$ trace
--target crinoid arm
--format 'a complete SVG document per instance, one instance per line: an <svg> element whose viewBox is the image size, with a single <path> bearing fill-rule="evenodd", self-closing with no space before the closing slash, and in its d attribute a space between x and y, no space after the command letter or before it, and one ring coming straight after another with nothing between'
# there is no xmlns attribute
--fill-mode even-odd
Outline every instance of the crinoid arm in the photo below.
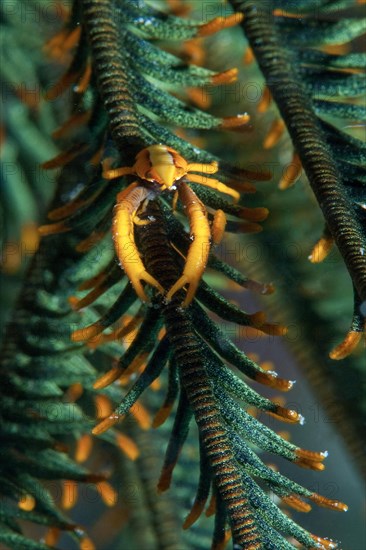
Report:
<svg viewBox="0 0 366 550"><path fill-rule="evenodd" d="M134 238L134 217L141 203L148 198L149 190L144 187L138 185L138 182L134 182L125 190L117 196L117 202L114 215L112 229L116 253L122 266L130 280L137 294L142 301L149 302L149 300L140 281L144 281L157 289L159 292L164 293L164 289L146 270L140 257Z"/></svg>
<svg viewBox="0 0 366 550"><path fill-rule="evenodd" d="M225 214L220 208L215 212L211 227L212 239L214 245L218 245L221 241L224 235L227 222Z"/></svg>
<svg viewBox="0 0 366 550"><path fill-rule="evenodd" d="M211 234L205 207L191 188L186 183L182 182L179 189L179 196L183 204L189 219L190 228L193 241L189 248L184 269L182 275L169 291L166 298L170 300L177 291L187 285L189 285L186 297L182 305L186 308L193 299L199 283L206 266L209 254L211 241Z"/></svg>

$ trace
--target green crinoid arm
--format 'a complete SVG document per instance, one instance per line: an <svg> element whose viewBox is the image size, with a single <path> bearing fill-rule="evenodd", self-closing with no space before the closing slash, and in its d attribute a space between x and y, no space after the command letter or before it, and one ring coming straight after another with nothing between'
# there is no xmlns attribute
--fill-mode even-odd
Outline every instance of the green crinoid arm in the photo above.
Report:
<svg viewBox="0 0 366 550"><path fill-rule="evenodd" d="M287 128L324 216L328 227L341 253L361 300L366 300L366 228L364 211L359 205L366 197L363 168L355 181L350 181L349 163L339 159L332 127L320 119L316 113L338 106L334 103L335 93L340 97L351 96L358 97L363 93L364 75L360 74L350 75L339 73L339 81L334 81L334 74L328 72L324 65L312 73L301 66L296 52L302 50L302 60L305 66L307 49L327 43L342 44L365 32L365 19L345 19L336 25L332 20L320 22L312 17L312 9L318 14L319 4L328 2L310 3L302 6L305 18L276 18L272 12L277 8L287 9L286 3L274 0L266 5L250 0L230 0L234 10L244 13L244 18L241 24L276 104L286 124ZM350 118L362 115L363 109L348 107ZM365 146L360 141L354 140L357 144L359 163ZM348 135L339 131L341 142L347 147ZM312 103L318 96L330 101ZM340 9L336 3L330 3L329 12L334 4L334 10ZM341 114L345 117L344 106Z"/></svg>

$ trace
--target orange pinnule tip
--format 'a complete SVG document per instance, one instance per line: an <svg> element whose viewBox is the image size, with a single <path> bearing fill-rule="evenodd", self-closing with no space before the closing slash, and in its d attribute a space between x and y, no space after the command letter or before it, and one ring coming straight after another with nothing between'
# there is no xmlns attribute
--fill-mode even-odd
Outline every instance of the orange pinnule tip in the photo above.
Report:
<svg viewBox="0 0 366 550"><path fill-rule="evenodd" d="M351 51L351 47L349 42L345 42L347 43L329 44L324 44L323 46L319 46L319 50L325 53L333 55L345 55Z"/></svg>
<svg viewBox="0 0 366 550"><path fill-rule="evenodd" d="M254 222L248 222L244 221L244 222L239 223L237 227L237 231L243 233L251 233L249 234L258 233L262 231L263 231L263 227L259 224Z"/></svg>
<svg viewBox="0 0 366 550"><path fill-rule="evenodd" d="M282 176L278 186L280 190L285 190L289 188L297 182L300 177L302 173L302 164L299 155L294 151L293 157L290 164L287 165L283 170Z"/></svg>
<svg viewBox="0 0 366 550"><path fill-rule="evenodd" d="M57 441L53 443L52 447L55 451L66 454L67 453L69 452L69 446L62 442L58 441Z"/></svg>
<svg viewBox="0 0 366 550"><path fill-rule="evenodd" d="M78 492L77 482L73 480L65 480L63 483L63 487L61 503L62 509L69 510L73 508L77 502Z"/></svg>
<svg viewBox="0 0 366 550"><path fill-rule="evenodd" d="M182 17L186 16L191 12L192 8L192 7L185 4L183 0L167 0L167 4L169 5L170 11L174 15Z"/></svg>
<svg viewBox="0 0 366 550"><path fill-rule="evenodd" d="M65 396L67 400L67 402L75 402L83 393L84 389L81 383L77 382L73 384L68 388L68 389Z"/></svg>
<svg viewBox="0 0 366 550"><path fill-rule="evenodd" d="M257 105L257 112L260 113L265 113L268 109L272 101L272 96L268 87L266 86L264 89L262 96Z"/></svg>
<svg viewBox="0 0 366 550"><path fill-rule="evenodd" d="M65 41L67 35L67 31L66 29L62 29L61 31L57 33L48 40L44 44L43 48L45 51L61 44Z"/></svg>
<svg viewBox="0 0 366 550"><path fill-rule="evenodd" d="M59 528L51 527L51 529L50 527L45 535L44 540L44 541L46 545L53 547L56 545L59 539L61 532Z"/></svg>
<svg viewBox="0 0 366 550"><path fill-rule="evenodd" d="M83 290L88 290L97 286L106 278L106 273L103 269L103 271L92 277L84 281L78 288L78 290L82 291Z"/></svg>
<svg viewBox="0 0 366 550"><path fill-rule="evenodd" d="M46 91L44 98L48 101L56 99L66 91L66 89L70 87L76 80L78 76L78 72L71 73L67 72L60 78L61 79Z"/></svg>
<svg viewBox="0 0 366 550"><path fill-rule="evenodd" d="M220 73L215 74L211 78L211 82L215 85L228 84L232 83L236 81L238 76L238 70L237 68L233 68Z"/></svg>
<svg viewBox="0 0 366 550"><path fill-rule="evenodd" d="M96 484L97 490L99 491L101 498L106 505L110 507L114 506L116 504L117 500L117 493L111 485L106 481L101 481Z"/></svg>
<svg viewBox="0 0 366 550"><path fill-rule="evenodd" d="M138 402L133 405L130 410L135 419L143 430L148 430L151 426L151 420L150 415L146 409Z"/></svg>
<svg viewBox="0 0 366 550"><path fill-rule="evenodd" d="M251 63L254 61L255 57L252 48L248 46L245 51L243 59L243 63L246 65L252 64Z"/></svg>
<svg viewBox="0 0 366 550"><path fill-rule="evenodd" d="M54 209L49 212L47 216L51 221L58 221L66 217L67 217L78 209L86 203L83 201L76 201L76 200Z"/></svg>
<svg viewBox="0 0 366 550"><path fill-rule="evenodd" d="M198 66L202 66L204 63L206 55L205 49L203 47L202 43L202 39L198 38L194 38L190 40L188 40L182 44L182 54L188 63L197 65Z"/></svg>
<svg viewBox="0 0 366 550"><path fill-rule="evenodd" d="M362 332L353 331L349 331L344 340L329 353L329 357L334 360L339 360L343 359L352 353L357 346L361 340L362 336Z"/></svg>
<svg viewBox="0 0 366 550"><path fill-rule="evenodd" d="M89 305L95 301L108 289L101 285L92 290L85 296L81 299L74 297L69 297L68 300L71 306L75 310L79 310Z"/></svg>
<svg viewBox="0 0 366 550"><path fill-rule="evenodd" d="M114 413L111 415L103 420L93 428L92 433L95 435L100 435L119 422L124 416L116 413Z"/></svg>
<svg viewBox="0 0 366 550"><path fill-rule="evenodd" d="M173 405L173 403L168 403L170 404L163 405L157 412L153 420L152 425L153 428L156 428L162 425L170 415Z"/></svg>
<svg viewBox="0 0 366 550"><path fill-rule="evenodd" d="M70 296L68 299L68 302L71 307L71 308L75 310L80 309L80 307L79 305L81 300L74 296Z"/></svg>
<svg viewBox="0 0 366 550"><path fill-rule="evenodd" d="M124 370L123 374L125 375L129 375L133 373L138 371L142 366L145 366L146 360L149 354L148 352L141 352L141 353L137 355L133 361L130 364L127 369Z"/></svg>
<svg viewBox="0 0 366 550"><path fill-rule="evenodd" d="M319 263L323 261L327 257L333 246L334 240L332 236L322 236L315 245L309 257L310 263Z"/></svg>
<svg viewBox="0 0 366 550"><path fill-rule="evenodd" d="M119 385L122 387L124 387L130 384L131 380L130 376L125 374L120 377L119 378Z"/></svg>
<svg viewBox="0 0 366 550"><path fill-rule="evenodd" d="M87 123L91 116L91 109L82 113L78 113L72 116L63 124L58 128L51 134L54 139L58 139L67 136L70 131L76 127L81 126Z"/></svg>
<svg viewBox="0 0 366 550"><path fill-rule="evenodd" d="M159 378L155 380L150 384L150 388L154 391L159 391L160 388L161 390L161 382Z"/></svg>
<svg viewBox="0 0 366 550"><path fill-rule="evenodd" d="M323 463L304 459L300 459L295 461L296 464L301 467L307 469L311 469L317 471L322 471L325 469L325 465Z"/></svg>
<svg viewBox="0 0 366 550"><path fill-rule="evenodd" d="M89 340L94 337L101 333L106 327L99 323L98 321L87 327L81 328L83 329L78 329L71 334L71 340L74 342L83 342Z"/></svg>
<svg viewBox="0 0 366 550"><path fill-rule="evenodd" d="M79 42L81 33L81 27L82 26L78 25L70 31L66 31L66 35L64 39L62 42L64 47L69 49L73 47Z"/></svg>
<svg viewBox="0 0 366 550"><path fill-rule="evenodd" d="M106 274L103 270L102 272L98 274L98 275L84 281L77 287L79 291L88 290L94 288L99 285L99 283L103 281L106 276Z"/></svg>
<svg viewBox="0 0 366 550"><path fill-rule="evenodd" d="M274 369L274 365L272 361L261 361L260 364L260 366L263 370L268 371L273 371ZM259 360L259 357L258 359L256 362L260 361ZM273 375L273 372L272 373Z"/></svg>
<svg viewBox="0 0 366 550"><path fill-rule="evenodd" d="M249 279L245 284L245 288L261 294L264 295L269 295L275 292L275 288L273 284L271 283L262 283Z"/></svg>
<svg viewBox="0 0 366 550"><path fill-rule="evenodd" d="M282 391L289 391L293 386L293 381L288 380L278 377L275 373L263 372L258 372L255 377L255 379L257 382Z"/></svg>
<svg viewBox="0 0 366 550"><path fill-rule="evenodd" d="M269 211L268 209L264 207L250 208L242 207L240 213L240 217L249 221L256 222L263 221L268 217Z"/></svg>
<svg viewBox="0 0 366 550"><path fill-rule="evenodd" d="M186 93L188 97L188 99L198 107L203 110L207 109L211 106L212 100L210 96L204 88L200 87L192 87L186 89Z"/></svg>
<svg viewBox="0 0 366 550"><path fill-rule="evenodd" d="M264 149L269 149L273 147L278 143L282 136L285 130L285 122L281 119L276 119L272 124L270 129L265 138L263 145Z"/></svg>
<svg viewBox="0 0 366 550"><path fill-rule="evenodd" d="M85 92L89 85L92 72L92 67L90 62L88 62L84 72L81 77L76 86L75 87L75 92L80 93L81 93Z"/></svg>
<svg viewBox="0 0 366 550"><path fill-rule="evenodd" d="M52 169L61 167L65 165L87 149L88 146L85 144L79 144L66 151L61 153L55 157L44 163L40 165L44 169Z"/></svg>
<svg viewBox="0 0 366 550"><path fill-rule="evenodd" d="M90 538L88 537L83 537L81 541L79 543L80 550L96 550L96 548L94 544Z"/></svg>
<svg viewBox="0 0 366 550"><path fill-rule="evenodd" d="M37 228L40 236L46 236L67 232L71 230L64 222L59 222L59 223L43 225Z"/></svg>
<svg viewBox="0 0 366 550"><path fill-rule="evenodd" d="M75 460L80 463L86 461L90 455L93 443L93 441L90 435L89 434L85 434L79 438L77 442L76 450L75 455Z"/></svg>
<svg viewBox="0 0 366 550"><path fill-rule="evenodd" d="M256 193L256 189L255 186L250 183L246 182L240 182L233 180L232 180L228 182L228 186L242 193L248 193L252 194Z"/></svg>
<svg viewBox="0 0 366 550"><path fill-rule="evenodd" d="M278 406L285 407L286 403L286 398L282 395L278 395L273 397L272 396L271 400L274 404Z"/></svg>
<svg viewBox="0 0 366 550"><path fill-rule="evenodd" d="M161 341L164 337L166 334L166 328L164 327L162 327L159 332L157 337L158 341Z"/></svg>
<svg viewBox="0 0 366 550"><path fill-rule="evenodd" d="M122 451L129 459L133 461L136 460L140 453L140 452L137 446L131 438L119 432L117 432L116 436L116 440L118 445Z"/></svg>
<svg viewBox="0 0 366 550"><path fill-rule="evenodd" d="M220 126L223 128L227 128L227 129L239 127L247 124L250 120L250 115L246 113L242 114L239 114L235 116L229 117L225 117L223 118Z"/></svg>
<svg viewBox="0 0 366 550"><path fill-rule="evenodd" d="M220 545L217 549L218 550L225 550L232 536L231 531L230 529L226 529L225 533ZM258 544L256 544L253 546L253 550L258 550Z"/></svg>
<svg viewBox="0 0 366 550"><path fill-rule="evenodd" d="M337 544L332 541L333 540L323 538L313 535L311 535L311 537L316 543L320 544L327 550L332 550L336 548L337 548ZM312 550L316 550L315 547L314 549L310 549Z"/></svg>
<svg viewBox="0 0 366 550"><path fill-rule="evenodd" d="M133 316L124 315L122 323L122 326L116 329L115 340L123 339L123 343L127 346L131 344L135 337L137 333L137 329L141 322L141 317L137 315ZM139 354L139 358L143 357L145 360L148 356L148 354ZM133 366L134 362L132 362L126 371L126 373L129 373L132 366ZM139 362L140 365L140 359Z"/></svg>
<svg viewBox="0 0 366 550"><path fill-rule="evenodd" d="M85 477L85 481L90 483L95 484L99 483L101 481L106 481L107 478L105 474L100 474L87 474Z"/></svg>
<svg viewBox="0 0 366 550"><path fill-rule="evenodd" d="M25 511L32 511L35 507L36 503L35 499L32 495L28 494L21 497L18 502L18 508Z"/></svg>
<svg viewBox="0 0 366 550"><path fill-rule="evenodd" d="M278 325L271 323L265 323L259 327L259 330L268 335L273 336L285 336L288 332L288 327L287 327L283 325Z"/></svg>
<svg viewBox="0 0 366 550"><path fill-rule="evenodd" d="M97 231L93 231L89 236L80 242L78 244L74 249L78 252L86 252L90 250L94 245L98 243L103 239L106 234L106 232Z"/></svg>
<svg viewBox="0 0 366 550"><path fill-rule="evenodd" d="M113 367L113 368L103 375L93 384L93 388L96 389L102 389L108 386L114 382L122 375L123 371L123 370L118 367Z"/></svg>
<svg viewBox="0 0 366 550"><path fill-rule="evenodd" d="M297 13L292 13L284 11L286 10L280 9L276 9L273 11L273 15L275 16L291 18L302 18L306 16L302 15L301 15Z"/></svg>
<svg viewBox="0 0 366 550"><path fill-rule="evenodd" d="M209 504L205 512L206 517L209 517L216 513L216 495L214 494L212 494Z"/></svg>
<svg viewBox="0 0 366 550"><path fill-rule="evenodd" d="M277 435L286 441L290 441L291 440L291 436L290 432L281 430L282 431L277 431Z"/></svg>
<svg viewBox="0 0 366 550"><path fill-rule="evenodd" d="M80 38L81 30L81 26L79 25L72 30L64 29L58 33L45 43L44 49L55 57L59 58L66 53L65 52L69 50L77 44ZM61 9L61 5L57 6Z"/></svg>
<svg viewBox="0 0 366 550"><path fill-rule="evenodd" d="M225 233L226 224L227 222L225 213L220 209L218 209L215 214L212 224L211 231L213 244L217 245L220 243Z"/></svg>
<svg viewBox="0 0 366 550"><path fill-rule="evenodd" d="M300 459L311 460L309 461L316 462L322 462L326 459L328 455L327 451L322 452L318 452L310 451L305 449L298 448L295 452L296 456Z"/></svg>
<svg viewBox="0 0 366 550"><path fill-rule="evenodd" d="M296 510L300 512L309 512L311 509L311 505L306 502L296 495L287 495L289 496L282 497L282 501L289 506Z"/></svg>
<svg viewBox="0 0 366 550"><path fill-rule="evenodd" d="M243 19L243 14L239 13L235 13L231 15L226 17L219 16L213 19L204 24L201 24L198 29L197 36L208 36L215 33L227 28L234 26L240 23Z"/></svg>
<svg viewBox="0 0 366 550"><path fill-rule="evenodd" d="M207 500L202 500L198 501L195 501L192 507L183 524L183 529L187 529L191 527L197 520L201 515L203 511L206 501Z"/></svg>
<svg viewBox="0 0 366 550"><path fill-rule="evenodd" d="M220 535L220 537L216 539L212 546L212 550L225 550L227 547L227 545L231 538L231 533L230 529L227 529L224 533ZM253 545L251 543L250 548L252 550L258 550L259 547L255 541ZM248 537L248 542L250 541L249 537L250 535Z"/></svg>
<svg viewBox="0 0 366 550"><path fill-rule="evenodd" d="M0 124L0 146L1 146L5 143L7 134L7 132L4 124Z"/></svg>
<svg viewBox="0 0 366 550"><path fill-rule="evenodd" d="M255 418L258 416L258 410L253 406L249 407L247 407L246 412L251 416Z"/></svg>
<svg viewBox="0 0 366 550"><path fill-rule="evenodd" d="M108 416L112 413L113 409L112 404L108 396L101 394L99 394L95 396L94 401L95 399L96 417L98 419L102 419Z"/></svg>
<svg viewBox="0 0 366 550"><path fill-rule="evenodd" d="M266 284L261 284L261 294L268 295L272 294L275 292L276 288L273 283L264 283Z"/></svg>
<svg viewBox="0 0 366 550"><path fill-rule="evenodd" d="M89 160L90 165L91 165L94 167L98 167L101 162L103 156L104 150L104 143L91 157Z"/></svg>
<svg viewBox="0 0 366 550"><path fill-rule="evenodd" d="M344 512L348 511L348 506L344 503L340 501L336 500L329 499L323 496L316 493L313 493L309 498L315 503L320 506L328 508L335 510Z"/></svg>
<svg viewBox="0 0 366 550"><path fill-rule="evenodd" d="M172 478L172 474L174 469L175 463L173 463L163 467L162 471L157 487L158 492L160 493L166 491L170 486Z"/></svg>
<svg viewBox="0 0 366 550"><path fill-rule="evenodd" d="M19 244L14 242L10 242L4 243L4 247L2 255L2 264L1 268L4 273L15 273L20 268L22 261L22 256Z"/></svg>
<svg viewBox="0 0 366 550"><path fill-rule="evenodd" d="M257 312L253 314L249 314L248 316L250 319L252 326L256 328L260 327L264 324L266 320L266 316L264 312L260 311Z"/></svg>
<svg viewBox="0 0 366 550"><path fill-rule="evenodd" d="M22 244L26 249L28 254L34 254L38 250L39 244L40 236L38 228L36 224L31 222L23 224L21 228L21 235L20 239Z"/></svg>
<svg viewBox="0 0 366 550"><path fill-rule="evenodd" d="M304 420L302 416L297 411L289 409L283 407L278 405L273 413L269 413L274 415L277 417L281 420L290 423L303 423Z"/></svg>

